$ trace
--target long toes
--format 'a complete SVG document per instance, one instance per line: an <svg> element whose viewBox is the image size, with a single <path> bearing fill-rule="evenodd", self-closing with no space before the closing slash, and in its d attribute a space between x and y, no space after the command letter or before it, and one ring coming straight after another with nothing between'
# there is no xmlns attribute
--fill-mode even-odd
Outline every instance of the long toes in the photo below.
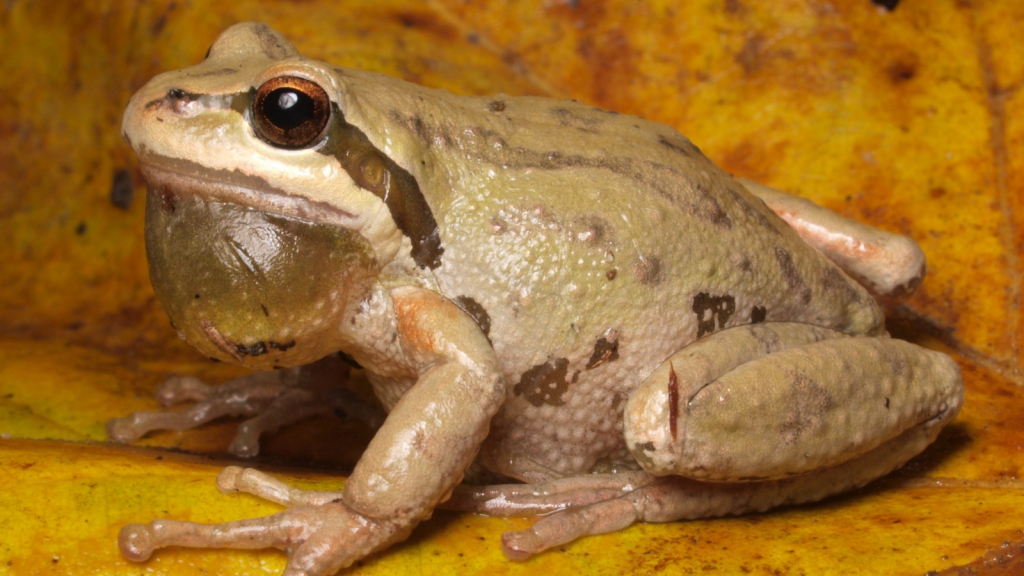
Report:
<svg viewBox="0 0 1024 576"><path fill-rule="evenodd" d="M545 548L543 541L531 530L527 529L522 531L512 531L504 533L501 539L503 552L508 559L514 561L524 561L534 554L543 551Z"/></svg>

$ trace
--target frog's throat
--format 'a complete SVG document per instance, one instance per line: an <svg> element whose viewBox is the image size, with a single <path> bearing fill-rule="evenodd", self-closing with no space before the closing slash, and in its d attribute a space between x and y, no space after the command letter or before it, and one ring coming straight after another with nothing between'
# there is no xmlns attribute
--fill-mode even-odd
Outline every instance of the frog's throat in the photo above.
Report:
<svg viewBox="0 0 1024 576"><path fill-rule="evenodd" d="M158 194L166 207L172 207L178 197L198 196L206 200L226 202L253 209L268 214L275 214L316 224L336 225L350 229L357 229L362 221L355 215L326 203L291 194L274 187L261 178L242 174L238 171L212 170L186 160L173 160L171 167L145 161L141 165L142 174L149 188Z"/></svg>

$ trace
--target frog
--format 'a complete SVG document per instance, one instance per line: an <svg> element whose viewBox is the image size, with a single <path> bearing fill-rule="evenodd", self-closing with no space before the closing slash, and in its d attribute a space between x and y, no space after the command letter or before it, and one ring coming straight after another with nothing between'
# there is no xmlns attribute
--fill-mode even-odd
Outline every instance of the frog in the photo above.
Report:
<svg viewBox="0 0 1024 576"><path fill-rule="evenodd" d="M192 411L142 414L110 423L111 438L126 442L157 428L187 429L222 414L255 416L238 453L252 455L260 432L337 405L326 394L296 386L303 368L338 353L356 362L372 387L375 401L337 400L374 423L375 434L340 490L299 490L253 468L229 466L216 479L221 491L250 493L286 507L273 516L210 525L164 519L122 527L118 544L125 558L143 562L162 546L278 548L288 553L285 575L328 575L404 539L437 508L503 516L542 516L528 528L502 534L502 549L510 560L522 560L577 539L627 529L630 525L744 514L815 501L862 486L899 468L932 443L963 406L963 380L951 356L889 336L884 313L912 295L927 271L923 252L912 239L863 224L793 195L727 174L675 128L569 100L532 96L465 96L305 58L285 37L262 23L240 23L221 33L200 64L155 76L129 100L121 128L147 184L145 237L153 289L179 335L207 356L255 371L219 389L182 376L161 389L165 402L198 401Z"/></svg>

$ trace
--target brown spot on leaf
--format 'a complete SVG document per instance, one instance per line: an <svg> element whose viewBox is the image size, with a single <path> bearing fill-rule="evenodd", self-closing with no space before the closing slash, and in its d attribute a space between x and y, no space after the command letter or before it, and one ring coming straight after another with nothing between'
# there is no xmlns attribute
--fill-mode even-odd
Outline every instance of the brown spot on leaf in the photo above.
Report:
<svg viewBox="0 0 1024 576"><path fill-rule="evenodd" d="M703 292L698 294L693 298L692 311L697 315L698 327L697 337L699 338L706 334L713 332L717 329L722 329L735 311L735 299L732 295L716 296Z"/></svg>
<svg viewBox="0 0 1024 576"><path fill-rule="evenodd" d="M918 72L918 66L916 62L905 60L897 60L889 65L886 70L887 75L893 84L902 84L915 78Z"/></svg>
<svg viewBox="0 0 1024 576"><path fill-rule="evenodd" d="M738 64L743 68L745 75L751 75L759 70L764 60L763 55L765 42L763 36L759 34L754 34L747 37L741 50L736 54L735 59Z"/></svg>
<svg viewBox="0 0 1024 576"><path fill-rule="evenodd" d="M429 11L414 11L410 9L395 13L395 18L405 27L410 29L414 28L422 32L425 32L441 40L453 40L461 37L461 35L457 29L444 20L435 16L435 14Z"/></svg>
<svg viewBox="0 0 1024 576"><path fill-rule="evenodd" d="M114 172L112 180L109 198L112 205L125 211L129 210L133 202L134 196L134 183L132 175L130 171L125 169L119 169Z"/></svg>
<svg viewBox="0 0 1024 576"><path fill-rule="evenodd" d="M519 382L514 386L513 391L516 396L521 396L533 405L538 407L545 404L553 406L560 406L564 404L561 398L567 390L569 384L566 380L568 369L568 359L561 358L534 366L522 374Z"/></svg>
<svg viewBox="0 0 1024 576"><path fill-rule="evenodd" d="M595 368L607 362L615 361L619 358L618 349L618 342L616 338L611 341L604 337L600 337L595 343L594 350L591 357L586 365L587 370Z"/></svg>
<svg viewBox="0 0 1024 576"><path fill-rule="evenodd" d="M747 7L739 0L725 0L725 10L727 14L733 15L740 16L746 13Z"/></svg>

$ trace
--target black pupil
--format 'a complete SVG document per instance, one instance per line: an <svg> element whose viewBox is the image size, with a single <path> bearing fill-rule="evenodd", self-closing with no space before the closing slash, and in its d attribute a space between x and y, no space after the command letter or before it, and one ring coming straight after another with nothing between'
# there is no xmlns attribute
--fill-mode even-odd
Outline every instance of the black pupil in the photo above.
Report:
<svg viewBox="0 0 1024 576"><path fill-rule="evenodd" d="M282 130L291 130L314 118L315 112L315 107L313 99L304 93L293 88L283 87L272 91L264 100L263 113L270 122Z"/></svg>

